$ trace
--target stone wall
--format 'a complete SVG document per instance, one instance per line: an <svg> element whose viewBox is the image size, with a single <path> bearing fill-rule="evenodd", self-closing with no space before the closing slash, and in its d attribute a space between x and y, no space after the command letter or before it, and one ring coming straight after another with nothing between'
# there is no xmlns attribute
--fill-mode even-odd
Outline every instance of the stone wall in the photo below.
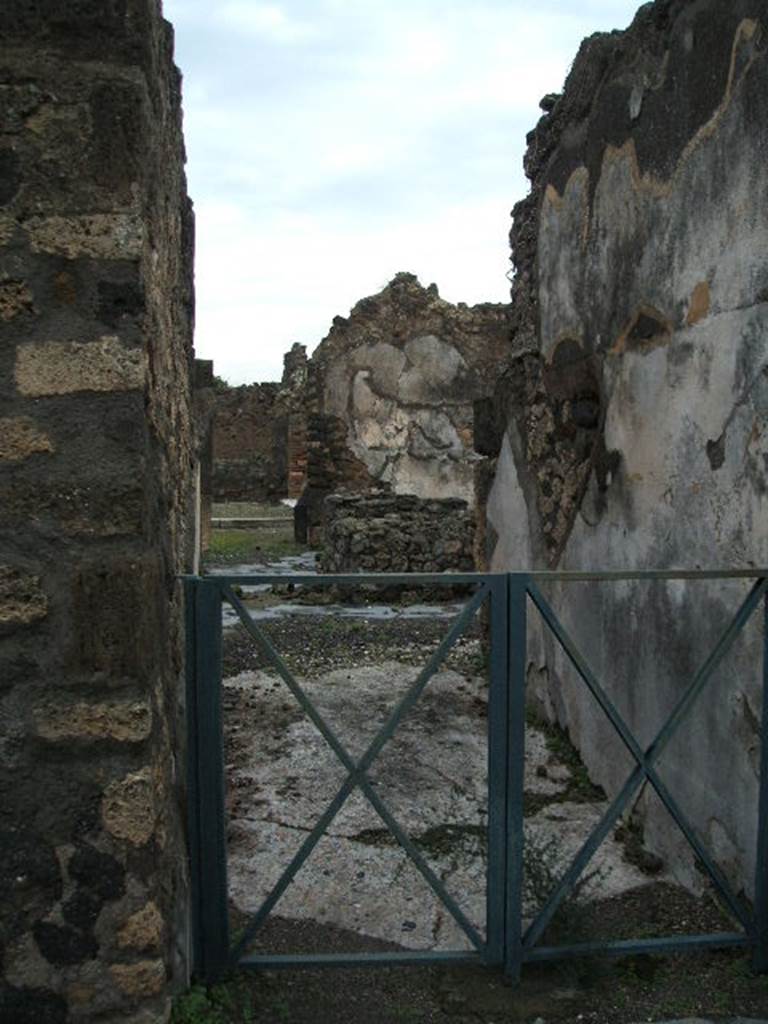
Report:
<svg viewBox="0 0 768 1024"><path fill-rule="evenodd" d="M179 786L185 769L178 725L182 651L178 572L191 565L193 538L190 522L194 452L191 424L192 216L185 189L179 75L172 62L172 33L154 0L122 0L118 3L4 0L0 13L0 457L0 906L0 1020L22 1024L84 1020L144 1024L165 1019L169 979L184 971L186 896Z"/></svg>
<svg viewBox="0 0 768 1024"><path fill-rule="evenodd" d="M330 332L313 354L309 365L308 404L310 411L307 485L299 512L304 534L310 540L321 534L324 496L340 488L355 492L385 487L399 494L413 494L423 498L456 497L474 503L473 478L478 457L473 441L473 400L491 393L500 362L506 355L509 342L509 306L499 304L453 305L440 298L435 284L424 289L413 275L401 272L377 295L358 301L348 318L336 317Z"/></svg>
<svg viewBox="0 0 768 1024"><path fill-rule="evenodd" d="M319 562L320 570L326 572L473 572L474 518L465 501L458 499L421 499L413 495L397 495L389 493L333 495L326 498L323 549Z"/></svg>
<svg viewBox="0 0 768 1024"><path fill-rule="evenodd" d="M513 231L515 351L483 426L484 451L497 457L492 482L487 482L486 554L492 569L538 568L593 569L731 568L768 563L768 368L768 211L764 199L768 185L768 21L763 0L658 0L642 7L629 31L591 37L582 44L561 96L547 97L545 114L530 137L525 166L532 184L530 197L516 207ZM551 595L621 709L642 738L649 739L732 612L743 585L630 583L553 586ZM712 687L716 699L694 716L665 759L663 776L737 885L750 889L754 855L759 706L756 635L737 649ZM530 675L541 706L566 724L596 780L615 793L629 764L604 718L573 680L551 644L538 639ZM644 791L637 811L645 818L647 841L670 858L681 853L676 832ZM689 856L680 874L696 881Z"/></svg>
<svg viewBox="0 0 768 1024"><path fill-rule="evenodd" d="M193 486L195 493L195 513L197 532L195 547L201 555L210 548L212 524L213 476L213 419L216 402L216 392L212 360L195 359L193 374L193 406L194 426L197 454L197 473ZM194 571L198 570L199 566L195 564Z"/></svg>
<svg viewBox="0 0 768 1024"><path fill-rule="evenodd" d="M285 494L285 484L280 464L276 465L275 455L280 449L281 435L274 411L278 386L274 382L242 386L217 392L214 428L213 492L215 501L276 501Z"/></svg>
<svg viewBox="0 0 768 1024"><path fill-rule="evenodd" d="M297 344L284 356L284 373L280 383L265 383L219 389L216 399L213 442L213 494L216 501L274 502L287 497L297 498L303 490L306 474L307 450L307 426L305 408L305 390L307 370L306 348Z"/></svg>

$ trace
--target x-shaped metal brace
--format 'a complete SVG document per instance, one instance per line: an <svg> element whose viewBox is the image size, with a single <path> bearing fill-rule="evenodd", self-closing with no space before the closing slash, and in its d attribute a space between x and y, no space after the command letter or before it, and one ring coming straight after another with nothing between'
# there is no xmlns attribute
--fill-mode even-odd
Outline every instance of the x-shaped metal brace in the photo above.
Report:
<svg viewBox="0 0 768 1024"><path fill-rule="evenodd" d="M699 840L690 824L656 771L654 765L750 617L768 587L768 579L760 579L755 583L734 617L648 747L643 751L637 741L574 643L533 581L528 582L528 594L579 675L600 706L636 763L634 768L600 820L584 843L569 867L523 936L523 950L530 950L544 933L566 894L570 891L644 779L648 781L656 792L746 932L751 934L754 926L749 913L733 892L726 879Z"/></svg>
<svg viewBox="0 0 768 1024"><path fill-rule="evenodd" d="M347 771L347 777L258 910L231 953L233 962L238 962L253 938L352 792L359 787L436 895L446 907L477 950L482 951L485 945L484 940L449 893L375 790L366 773L403 718L419 699L430 679L489 593L488 584L482 584L462 611L427 663L371 742L360 759L355 761L313 704L267 636L253 621L243 603L228 584L222 588L223 594L233 607L248 633L259 645L269 660L275 667L297 701Z"/></svg>

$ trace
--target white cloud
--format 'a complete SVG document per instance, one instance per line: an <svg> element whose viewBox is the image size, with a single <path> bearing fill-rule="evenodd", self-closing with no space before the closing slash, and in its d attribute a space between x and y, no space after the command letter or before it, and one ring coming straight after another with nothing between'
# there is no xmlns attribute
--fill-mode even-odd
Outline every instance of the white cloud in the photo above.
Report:
<svg viewBox="0 0 768 1024"><path fill-rule="evenodd" d="M234 30L264 37L269 40L280 43L291 43L307 39L314 34L314 29L308 22L289 18L281 7L276 4L255 3L250 0L231 0L213 6L214 17L218 23Z"/></svg>
<svg viewBox="0 0 768 1024"><path fill-rule="evenodd" d="M185 119L190 187L197 210L197 352L215 359L218 374L240 380L279 378L283 352L297 339L314 347L327 331L334 315L347 313L354 301L381 288L399 270L411 270L453 301L503 301L507 295L509 209L527 190L521 169L526 133L540 116L539 97L560 88L582 37L596 30L626 26L636 5L628 0L539 0L533 9L528 0L289 0L276 4L250 0L165 0L165 12L176 24L177 58L184 74Z"/></svg>

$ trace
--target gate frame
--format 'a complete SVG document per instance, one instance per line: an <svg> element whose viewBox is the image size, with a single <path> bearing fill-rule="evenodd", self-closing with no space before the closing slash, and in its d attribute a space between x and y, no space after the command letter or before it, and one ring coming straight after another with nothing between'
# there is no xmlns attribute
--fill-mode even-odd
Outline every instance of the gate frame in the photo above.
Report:
<svg viewBox="0 0 768 1024"><path fill-rule="evenodd" d="M563 572L440 574L291 574L289 582L319 585L401 585L480 586L482 597L464 625L448 643L448 639L477 594L466 605L437 649L447 643L444 655L487 599L491 632L488 719L488 869L486 877L486 943L475 951L360 954L313 954L240 956L247 937L232 952L229 938L224 790L225 786L221 701L222 599L228 600L256 640L264 644L274 665L292 675L233 593L231 586L286 582L287 576L273 573L238 575L184 576L186 639L186 689L189 845L194 974L209 983L234 966L257 968L379 965L452 962L502 965L509 979L518 982L523 963L590 955L621 956L641 953L687 951L705 947L751 947L754 970L768 971L768 739L768 658L768 569L707 571ZM547 582L748 579L756 582L648 749L643 751L536 585ZM527 605L531 601L637 764L524 934L522 924L524 830L525 700L527 668ZM763 605L762 711L755 892L752 914L743 908L654 771L654 762L761 601ZM651 783L745 929L741 932L596 942L554 946L537 945L551 918L621 814L634 791L644 780ZM373 743L384 735L379 751L399 723L399 704L391 728L389 719ZM415 701L443 658L434 654L423 671L432 665ZM354 791L356 773L322 732L346 768ZM378 750L359 773L363 779Z"/></svg>

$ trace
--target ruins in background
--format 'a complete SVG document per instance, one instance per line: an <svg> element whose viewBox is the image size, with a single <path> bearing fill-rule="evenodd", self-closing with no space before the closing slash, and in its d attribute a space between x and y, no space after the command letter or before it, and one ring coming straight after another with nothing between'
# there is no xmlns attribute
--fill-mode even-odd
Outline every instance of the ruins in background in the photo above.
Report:
<svg viewBox="0 0 768 1024"><path fill-rule="evenodd" d="M323 543L324 503L328 495L385 492L411 496L414 502L457 498L473 516L475 471L482 458L474 448L473 401L491 396L499 364L506 356L509 334L509 307L503 304L453 305L440 298L435 284L424 289L413 274L399 273L379 294L358 301L348 318L336 317L330 331L307 362L304 347L295 345L288 354L282 382L220 389L215 405L213 494L216 501L266 502L299 497L296 513L297 538L318 547ZM425 505L423 515L434 519L436 507L450 507ZM466 558L450 568L466 567Z"/></svg>
<svg viewBox="0 0 768 1024"><path fill-rule="evenodd" d="M298 498L304 489L306 478L307 446L306 438L307 426L306 398L307 360L305 347L296 343L284 357L284 370L281 383L255 383L237 387L217 386L213 432L213 466L212 489L214 500L221 502L275 502L287 498Z"/></svg>

